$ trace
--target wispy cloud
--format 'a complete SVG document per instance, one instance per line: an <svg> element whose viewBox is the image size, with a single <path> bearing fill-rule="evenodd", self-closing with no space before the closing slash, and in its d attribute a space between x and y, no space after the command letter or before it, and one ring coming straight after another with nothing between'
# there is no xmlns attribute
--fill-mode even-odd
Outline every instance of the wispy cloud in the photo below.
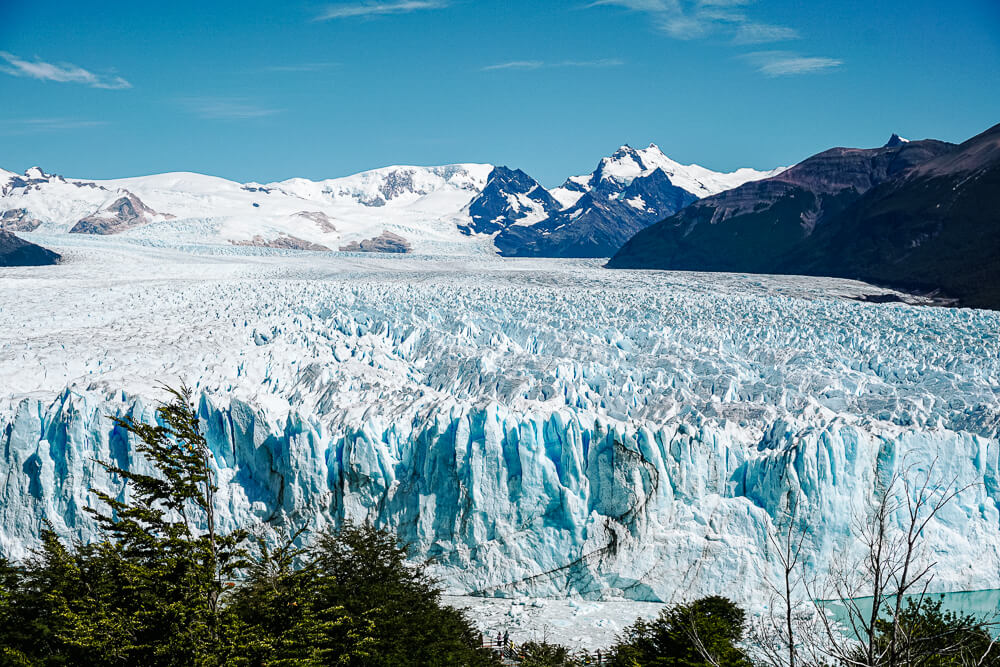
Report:
<svg viewBox="0 0 1000 667"><path fill-rule="evenodd" d="M788 51L763 51L748 54L743 57L766 76L775 77L815 73L830 70L841 66L843 61L827 57L804 56Z"/></svg>
<svg viewBox="0 0 1000 667"><path fill-rule="evenodd" d="M750 45L795 40L800 38L798 31L790 27L758 23L744 23L737 26L733 42L739 45Z"/></svg>
<svg viewBox="0 0 1000 667"><path fill-rule="evenodd" d="M791 27L761 23L754 20L746 10L753 0L597 0L586 6L591 8L601 6L616 6L639 12L648 13L657 28L675 39L688 40L699 39L715 35L727 35L735 44L756 44L791 40L800 38L798 32Z"/></svg>
<svg viewBox="0 0 1000 667"><path fill-rule="evenodd" d="M238 120L262 118L280 113L282 109L262 107L244 99L238 98L191 97L179 99L180 104L192 112L206 119L231 120Z"/></svg>
<svg viewBox="0 0 1000 667"><path fill-rule="evenodd" d="M544 61L511 61L509 62L499 63L483 67L481 71L510 70L532 70L539 69L545 66Z"/></svg>
<svg viewBox="0 0 1000 667"><path fill-rule="evenodd" d="M448 6L448 0L391 0L382 2L372 1L364 1L356 3L330 5L317 16L316 20L321 21L357 17L368 17L410 13L415 11L441 9Z"/></svg>
<svg viewBox="0 0 1000 667"><path fill-rule="evenodd" d="M622 66L624 61L617 59L602 59L598 60L582 61L569 60L553 62L534 60L513 61L495 64L481 68L482 71L511 70L535 70L545 68L598 68Z"/></svg>
<svg viewBox="0 0 1000 667"><path fill-rule="evenodd" d="M67 63L56 64L45 62L37 58L33 61L28 61L8 52L0 51L0 57L6 64L0 63L0 71L15 76L33 78L37 80L83 84L94 88L109 89L117 90L131 88L131 84L122 77L110 74L97 74L75 65Z"/></svg>
<svg viewBox="0 0 1000 667"><path fill-rule="evenodd" d="M18 135L42 133L67 130L91 128L108 125L108 121L94 120L87 120L56 117L58 118L41 118L19 119L0 120L0 134L7 135Z"/></svg>
<svg viewBox="0 0 1000 667"><path fill-rule="evenodd" d="M280 65L273 65L262 68L266 72L319 72L335 68L341 65L335 62L315 62L313 63L300 63Z"/></svg>
<svg viewBox="0 0 1000 667"><path fill-rule="evenodd" d="M592 7L605 5L612 6L620 6L635 11L644 11L648 12L667 11L675 7L677 3L673 0L597 0L587 6Z"/></svg>

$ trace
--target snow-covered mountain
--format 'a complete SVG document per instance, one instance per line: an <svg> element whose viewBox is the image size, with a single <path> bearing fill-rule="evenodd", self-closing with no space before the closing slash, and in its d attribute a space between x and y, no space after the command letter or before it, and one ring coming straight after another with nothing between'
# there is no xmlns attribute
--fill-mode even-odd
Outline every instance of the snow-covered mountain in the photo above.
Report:
<svg viewBox="0 0 1000 667"><path fill-rule="evenodd" d="M603 159L590 177L580 176L569 179L562 187L571 191L576 185L583 191L606 188L616 192L636 179L647 176L658 170L663 172L674 186L681 188L698 198L710 196L739 186L744 183L769 177L781 172L782 168L766 171L744 168L728 173L715 172L695 164L683 165L669 158L654 143L645 149L635 149L627 145L623 146L611 156Z"/></svg>
<svg viewBox="0 0 1000 667"><path fill-rule="evenodd" d="M561 210L563 206L540 184L521 170L512 170L506 167L496 167L491 173L486 186L470 203L467 209L471 222L462 229L468 233L484 233L491 234L502 230L512 225L532 225Z"/></svg>
<svg viewBox="0 0 1000 667"><path fill-rule="evenodd" d="M419 249L432 253L456 244L471 249L483 243L472 243L457 230L461 210L473 196L483 188L492 166L468 164L439 167L393 167L370 171L345 178L316 181L297 179L268 184L244 184L199 174L182 172L112 180L69 179L34 168L20 176L6 172L0 175L0 225L13 231L37 231L41 233L110 234L175 243L261 245L336 248L378 237L387 232L415 242Z"/></svg>
<svg viewBox="0 0 1000 667"><path fill-rule="evenodd" d="M702 200L634 235L607 264L611 268L712 271L849 277L926 292L975 308L1000 308L1000 230L997 213L1000 208L1000 124L958 145L931 139L908 141L894 134L882 148L834 148L816 154L772 178L753 182Z"/></svg>
<svg viewBox="0 0 1000 667"><path fill-rule="evenodd" d="M781 169L764 172L744 168L731 173L715 172L696 165L682 165L670 159L652 143L648 148L639 150L626 145L601 161L590 175L570 177L562 186L544 194L547 206L536 205L528 215L505 219L498 217L491 220L491 226L501 229L494 240L500 254L512 256L573 257L602 257L612 255L638 231L675 213L701 198L780 173ZM525 193L506 191L505 196L525 197ZM536 194L536 204L543 203L542 197ZM556 202L558 207L555 211L551 205Z"/></svg>
<svg viewBox="0 0 1000 667"><path fill-rule="evenodd" d="M318 181L297 178L275 183L239 183L211 176L183 172L110 180L70 179L33 167L22 175L0 170L0 228L13 232L117 235L170 243L259 245L279 248L336 249L380 248L386 233L403 240L392 247L422 253L467 255L499 250L512 254L594 256L609 255L636 231L706 194L766 174L745 169L728 175L672 162L655 147L639 151L624 147L609 158L605 158L591 176L572 178L551 193L522 171L485 164L458 164L439 167L393 166L345 177ZM604 227L610 240L590 240L597 225ZM545 243L520 240L519 232L530 239L545 237ZM601 215L602 208L613 208L613 214Z"/></svg>

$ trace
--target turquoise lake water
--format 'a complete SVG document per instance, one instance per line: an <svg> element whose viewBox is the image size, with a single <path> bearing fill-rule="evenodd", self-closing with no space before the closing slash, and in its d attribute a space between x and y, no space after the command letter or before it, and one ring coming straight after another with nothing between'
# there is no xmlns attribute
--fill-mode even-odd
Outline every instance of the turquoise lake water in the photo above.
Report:
<svg viewBox="0 0 1000 667"><path fill-rule="evenodd" d="M1000 589L991 589L987 590L953 592L941 594L930 594L926 597L936 598L942 598L942 608L965 614L970 614L985 620L998 620L993 618L1000 612ZM841 604L831 601L827 605L839 622L846 624L847 618L846 610ZM873 598L859 598L858 601L864 613L870 613ZM1000 634L1000 627L994 629L994 634Z"/></svg>

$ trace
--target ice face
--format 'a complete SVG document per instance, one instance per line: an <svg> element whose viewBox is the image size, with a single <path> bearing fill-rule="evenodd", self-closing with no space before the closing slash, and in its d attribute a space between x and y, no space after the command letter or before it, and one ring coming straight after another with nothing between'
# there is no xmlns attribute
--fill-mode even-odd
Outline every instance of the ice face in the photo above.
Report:
<svg viewBox="0 0 1000 667"><path fill-rule="evenodd" d="M6 473L0 480L0 547L8 556L23 556L46 519L62 534L90 541L98 536L84 509L90 487L117 488L92 459L139 466L130 444L105 416L112 414L152 418L159 381L191 385L218 470L222 524L326 527L349 518L395 529L455 592L673 600L714 592L750 601L764 594L775 563L766 532L796 494L809 527L807 567L821 569L849 545L850 521L884 478L904 463L925 467L935 458L941 478L971 484L926 531L940 590L998 587L1000 575L998 420L1000 413L1000 315L991 312L859 303L843 298L880 290L848 281L783 277L606 271L587 261L321 257L246 249L184 251L110 239L31 236L68 258L60 267L15 269L0 274L0 453Z"/></svg>

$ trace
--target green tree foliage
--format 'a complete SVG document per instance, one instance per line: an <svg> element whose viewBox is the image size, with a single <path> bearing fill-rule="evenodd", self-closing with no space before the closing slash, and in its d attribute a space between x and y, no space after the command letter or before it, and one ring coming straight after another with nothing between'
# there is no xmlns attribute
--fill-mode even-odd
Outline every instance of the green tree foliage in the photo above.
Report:
<svg viewBox="0 0 1000 667"><path fill-rule="evenodd" d="M891 664L909 667L963 667L969 665L988 667L1000 667L1000 647L993 644L987 624L973 616L942 609L942 597L921 596L909 599L901 611L895 625L888 619L879 619L876 624L875 642L880 653L884 652ZM895 646L891 646L894 630L896 634Z"/></svg>
<svg viewBox="0 0 1000 667"><path fill-rule="evenodd" d="M259 545L259 557L250 565L247 580L232 593L225 610L227 644L222 650L225 665L281 666L364 665L373 657L375 626L369 618L351 616L340 602L320 593L332 583L313 563L308 550L292 546L300 531L279 548L271 551L262 540Z"/></svg>
<svg viewBox="0 0 1000 667"><path fill-rule="evenodd" d="M531 641L517 647L517 656L518 664L522 667L575 667L584 663L580 660L574 658L566 647L544 641L540 642Z"/></svg>
<svg viewBox="0 0 1000 667"><path fill-rule="evenodd" d="M440 591L421 565L412 565L392 534L366 525L345 524L339 531L324 533L308 548L294 548L292 539L274 552L261 545L261 555L250 570L248 580L234 592L226 609L233 643L227 665L414 665L499 665L492 651L480 649L479 636L461 612L440 603Z"/></svg>
<svg viewBox="0 0 1000 667"><path fill-rule="evenodd" d="M124 485L120 493L91 489L101 506L89 509L107 538L96 544L67 547L48 529L36 554L3 588L9 610L0 629L0 644L20 652L30 664L61 665L184 665L211 664L220 633L220 598L226 581L246 562L241 546L246 536L240 531L223 535L216 531L211 456L186 389L170 391L171 401L157 409L158 425L147 425L129 418L113 420L129 437L139 457L151 466L154 474L145 474L104 463L99 464Z"/></svg>
<svg viewBox="0 0 1000 667"><path fill-rule="evenodd" d="M640 619L624 630L618 641L609 653L608 664L614 667L750 667L751 663L745 654L737 645L742 641L745 627L745 613L727 598L713 596L700 599L689 604L680 604L662 611L655 620L647 621Z"/></svg>
<svg viewBox="0 0 1000 667"><path fill-rule="evenodd" d="M460 611L442 604L436 582L427 575L424 567L411 565L407 560L405 549L399 546L394 535L367 525L347 524L338 531L320 536L312 552L310 566L318 572L323 584L315 593L329 604L341 604L350 614L359 616L374 624L374 645L369 665L448 665L486 664L492 661L492 653L479 649L479 633L472 628Z"/></svg>

